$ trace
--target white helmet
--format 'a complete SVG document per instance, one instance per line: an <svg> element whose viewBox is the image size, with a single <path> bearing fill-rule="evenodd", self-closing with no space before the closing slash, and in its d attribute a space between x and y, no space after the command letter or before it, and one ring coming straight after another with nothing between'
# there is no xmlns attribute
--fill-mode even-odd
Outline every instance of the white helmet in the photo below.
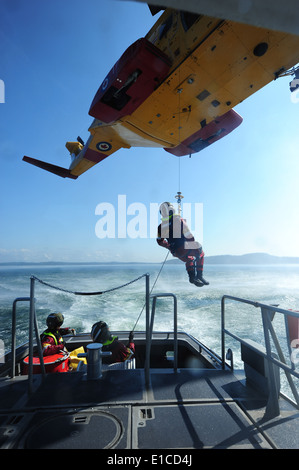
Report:
<svg viewBox="0 0 299 470"><path fill-rule="evenodd" d="M169 202L165 202L161 204L159 209L160 211L161 216L164 218L164 217L168 217L171 215L175 214L175 209L173 205Z"/></svg>

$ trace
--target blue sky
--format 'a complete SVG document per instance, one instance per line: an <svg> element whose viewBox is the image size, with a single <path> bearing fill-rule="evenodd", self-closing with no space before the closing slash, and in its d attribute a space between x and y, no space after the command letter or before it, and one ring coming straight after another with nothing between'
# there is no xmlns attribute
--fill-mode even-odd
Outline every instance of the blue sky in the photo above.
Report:
<svg viewBox="0 0 299 470"><path fill-rule="evenodd" d="M127 204L141 203L149 212L150 204L173 199L179 189L184 195L184 203L202 203L203 211L202 243L207 256L261 252L282 256L299 256L299 194L298 123L299 103L292 102L289 90L290 77L276 80L235 108L245 120L236 131L202 152L180 160L161 149L139 149L121 150L74 181L61 178L22 162L22 156L26 155L66 167L71 163L64 143L80 135L86 141L92 119L88 114L89 105L102 80L127 47L147 32L155 21L145 4L107 0L71 0L44 2L37 0L0 0L0 79L5 83L5 102L0 104L0 163L1 167L0 234L0 261L163 261L166 253L152 238L97 238L95 228L100 216L95 213L99 204L108 203L118 209L118 195L125 195ZM125 218L128 224L133 217L128 214Z"/></svg>

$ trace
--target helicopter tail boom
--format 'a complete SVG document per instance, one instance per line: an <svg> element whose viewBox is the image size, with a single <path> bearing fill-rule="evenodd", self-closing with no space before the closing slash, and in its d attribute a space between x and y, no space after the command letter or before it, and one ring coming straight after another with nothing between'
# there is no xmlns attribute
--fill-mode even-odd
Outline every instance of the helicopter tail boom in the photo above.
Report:
<svg viewBox="0 0 299 470"><path fill-rule="evenodd" d="M39 160L27 156L23 156L23 161L24 161L47 171L55 174L61 177L66 178L77 179L78 176L71 174L70 170L62 167L58 166Z"/></svg>

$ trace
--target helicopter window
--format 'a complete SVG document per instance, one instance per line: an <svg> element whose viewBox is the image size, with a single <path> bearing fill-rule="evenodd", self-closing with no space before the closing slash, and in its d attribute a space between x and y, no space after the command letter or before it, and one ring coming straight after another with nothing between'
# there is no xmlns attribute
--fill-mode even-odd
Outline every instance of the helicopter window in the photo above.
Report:
<svg viewBox="0 0 299 470"><path fill-rule="evenodd" d="M159 37L159 41L160 40L167 35L167 33L171 27L173 22L173 15L171 14L160 27Z"/></svg>
<svg viewBox="0 0 299 470"><path fill-rule="evenodd" d="M116 87L112 86L111 86L103 96L101 100L101 102L109 106L114 109L118 110L118 111L122 110L131 98L131 97L124 92L118 93L119 91Z"/></svg>
<svg viewBox="0 0 299 470"><path fill-rule="evenodd" d="M206 148L210 144L207 139L198 138L193 142L188 145L192 150L196 153Z"/></svg>
<svg viewBox="0 0 299 470"><path fill-rule="evenodd" d="M181 20L185 31L188 31L198 19L202 17L203 16L199 14L195 14L187 12L181 12Z"/></svg>
<svg viewBox="0 0 299 470"><path fill-rule="evenodd" d="M117 110L121 111L131 98L127 93L128 89L135 83L138 78L142 73L142 70L136 69L127 79L124 85L119 89L112 85L102 97L101 101L111 107Z"/></svg>

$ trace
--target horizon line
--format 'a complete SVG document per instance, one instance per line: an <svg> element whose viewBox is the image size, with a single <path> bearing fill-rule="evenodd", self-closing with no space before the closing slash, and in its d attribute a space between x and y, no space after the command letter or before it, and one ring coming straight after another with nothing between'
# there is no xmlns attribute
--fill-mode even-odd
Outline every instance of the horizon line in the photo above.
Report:
<svg viewBox="0 0 299 470"><path fill-rule="evenodd" d="M161 264L161 261L118 261L114 260L100 261L60 261L57 260L53 261L8 261L0 262L0 266L15 265L60 265L92 265L115 264ZM227 254L221 255L213 255L205 256L205 261L220 258L235 259L233 260L249 257L263 258L267 257L269 261L270 259L277 261L286 260L294 262L295 261L299 261L299 256L281 256L273 255L263 252L254 252L238 255ZM178 259L174 257L174 258L167 261L167 263L174 263L176 262L181 263Z"/></svg>

